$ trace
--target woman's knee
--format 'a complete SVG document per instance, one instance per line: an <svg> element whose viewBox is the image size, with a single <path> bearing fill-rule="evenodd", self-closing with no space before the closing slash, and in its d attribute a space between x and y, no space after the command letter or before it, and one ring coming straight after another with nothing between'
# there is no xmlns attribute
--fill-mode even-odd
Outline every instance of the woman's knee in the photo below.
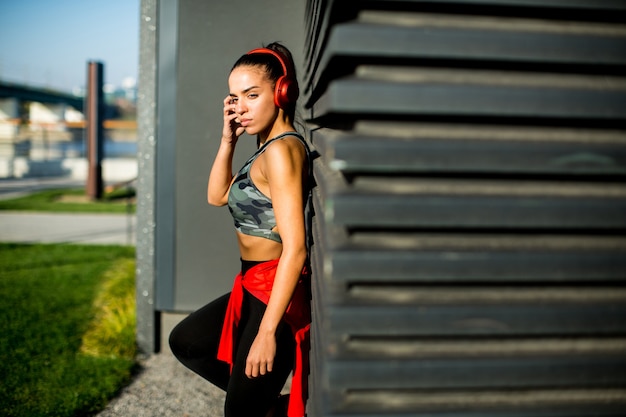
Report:
<svg viewBox="0 0 626 417"><path fill-rule="evenodd" d="M216 349L221 335L221 327L213 325L215 323L222 323L229 297L228 293L187 316L180 322L176 325L170 333L168 341L170 348L174 354L178 358L197 355L197 354L210 353Z"/></svg>

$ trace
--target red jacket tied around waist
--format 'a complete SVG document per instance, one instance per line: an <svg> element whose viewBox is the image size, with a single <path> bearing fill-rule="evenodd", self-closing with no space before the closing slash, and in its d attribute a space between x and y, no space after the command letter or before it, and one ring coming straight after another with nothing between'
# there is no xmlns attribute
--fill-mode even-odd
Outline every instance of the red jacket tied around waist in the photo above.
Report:
<svg viewBox="0 0 626 417"><path fill-rule="evenodd" d="M290 303L284 315L285 322L290 326L296 342L296 351L288 413L288 417L303 417L305 413L305 407L307 396L308 381L311 313L308 292L305 284L308 280L309 274L305 267L296 287ZM236 342L237 329L240 319L244 293L244 288L255 297L264 303L268 303L270 297L279 259L264 262L253 267L244 275L240 273L236 276L226 313L219 346L217 358L229 364L232 372L233 360L233 348Z"/></svg>

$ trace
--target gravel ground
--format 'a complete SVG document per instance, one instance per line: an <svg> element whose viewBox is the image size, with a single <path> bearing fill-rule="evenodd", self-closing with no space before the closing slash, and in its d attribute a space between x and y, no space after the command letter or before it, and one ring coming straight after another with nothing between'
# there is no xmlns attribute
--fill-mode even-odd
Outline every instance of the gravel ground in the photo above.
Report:
<svg viewBox="0 0 626 417"><path fill-rule="evenodd" d="M150 356L144 360L140 361L141 370L134 378L131 384L124 388L119 395L109 403L105 410L96 415L100 417L216 417L223 416L223 406L225 393L187 369L176 360L170 352L164 352Z"/></svg>

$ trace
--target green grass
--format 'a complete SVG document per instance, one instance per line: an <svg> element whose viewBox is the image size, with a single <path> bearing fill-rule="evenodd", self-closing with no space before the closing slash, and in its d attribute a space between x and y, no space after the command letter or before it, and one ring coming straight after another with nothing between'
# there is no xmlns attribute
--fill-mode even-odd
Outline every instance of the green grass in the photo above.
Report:
<svg viewBox="0 0 626 417"><path fill-rule="evenodd" d="M30 195L18 198L0 201L0 210L27 211L68 212L114 213L120 213L135 212L135 204L128 201L134 197L134 190L127 188L113 191L109 193L105 193L102 199L97 201L91 201L87 198L84 189L63 189L49 190L37 192Z"/></svg>
<svg viewBox="0 0 626 417"><path fill-rule="evenodd" d="M129 381L135 364L134 315L134 248L120 246L33 245L0 244L0 356L0 416L27 417L47 416L64 417L92 415L102 409L121 387Z"/></svg>
<svg viewBox="0 0 626 417"><path fill-rule="evenodd" d="M135 334L136 321L135 310L135 290L134 273L135 263L134 259L122 259L104 274L104 283L94 303L97 312L82 339L81 352L95 356L114 356L132 359L136 355Z"/></svg>

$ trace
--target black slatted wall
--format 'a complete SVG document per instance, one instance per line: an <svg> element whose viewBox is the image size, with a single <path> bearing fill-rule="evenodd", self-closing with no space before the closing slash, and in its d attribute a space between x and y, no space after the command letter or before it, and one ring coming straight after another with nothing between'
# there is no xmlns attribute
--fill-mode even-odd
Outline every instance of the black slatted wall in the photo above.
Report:
<svg viewBox="0 0 626 417"><path fill-rule="evenodd" d="M389 1L309 0L307 7L308 36L303 88L314 147L320 155L315 162L313 277L314 318L309 416L626 416L626 24L626 0L523 0Z"/></svg>

